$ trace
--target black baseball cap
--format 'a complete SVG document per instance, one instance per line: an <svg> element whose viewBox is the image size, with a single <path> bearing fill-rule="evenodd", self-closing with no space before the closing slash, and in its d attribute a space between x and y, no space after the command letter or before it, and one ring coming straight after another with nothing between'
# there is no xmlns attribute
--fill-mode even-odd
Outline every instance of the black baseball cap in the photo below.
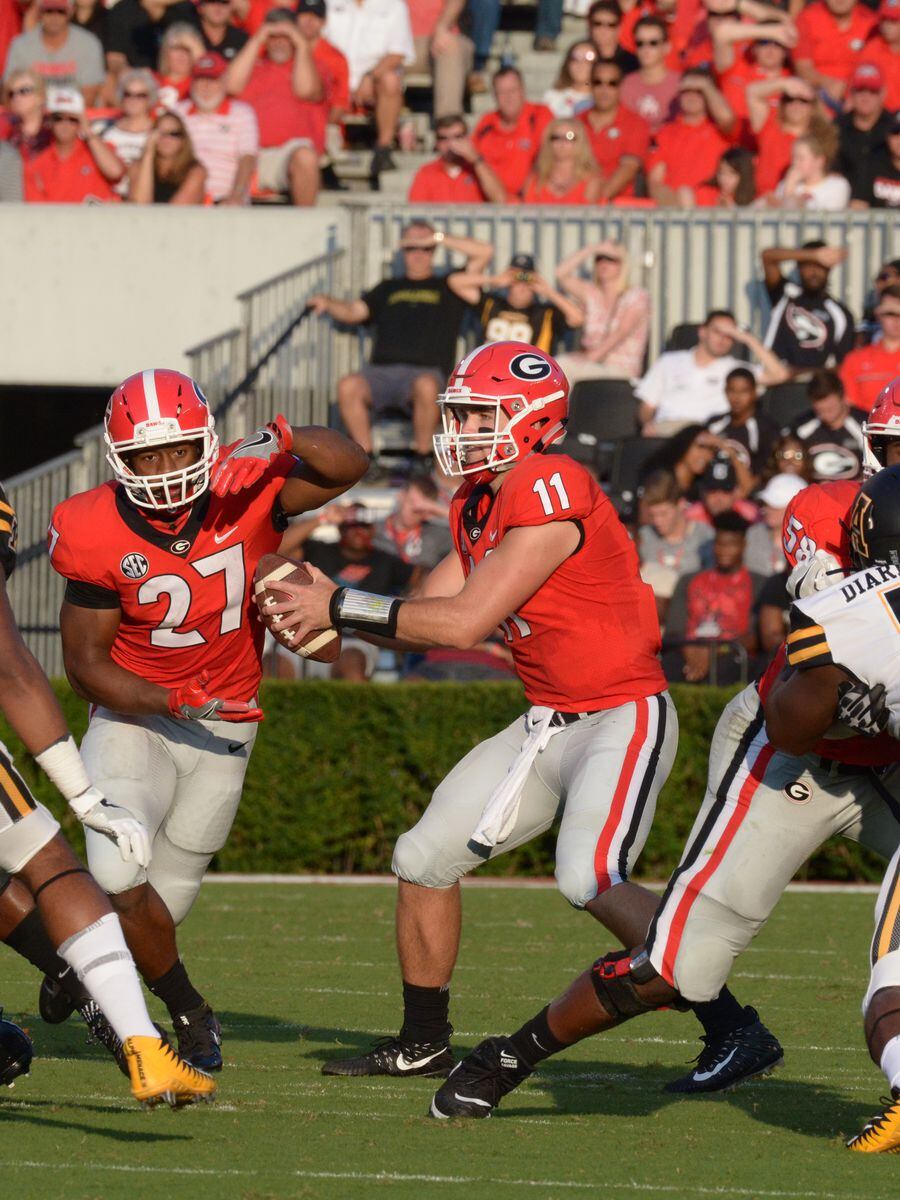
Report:
<svg viewBox="0 0 900 1200"><path fill-rule="evenodd" d="M535 270L535 261L533 256L523 253L514 255L510 263L510 268L517 271L533 273Z"/></svg>
<svg viewBox="0 0 900 1200"><path fill-rule="evenodd" d="M319 17L324 20L326 19L326 5L325 0L298 0L295 10L296 16L305 13L310 13Z"/></svg>
<svg viewBox="0 0 900 1200"><path fill-rule="evenodd" d="M717 456L708 467L699 482L699 489L702 494L713 491L733 491L737 485L737 477L733 465L726 456Z"/></svg>

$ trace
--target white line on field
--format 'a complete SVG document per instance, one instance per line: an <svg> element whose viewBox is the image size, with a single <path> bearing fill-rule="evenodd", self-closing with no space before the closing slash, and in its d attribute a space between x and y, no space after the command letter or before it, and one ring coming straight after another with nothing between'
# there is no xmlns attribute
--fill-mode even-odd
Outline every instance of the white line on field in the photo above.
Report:
<svg viewBox="0 0 900 1200"><path fill-rule="evenodd" d="M265 884L362 886L371 885L394 886L397 879L392 875L359 875L210 873L204 879L205 883ZM501 878L496 877L474 878L469 877L462 880L464 887L534 890L555 890L557 885L553 879ZM788 885L788 892L807 893L829 892L875 894L879 891L879 884L825 882L796 882ZM653 889L664 890L667 881L642 881L643 886Z"/></svg>
<svg viewBox="0 0 900 1200"><path fill-rule="evenodd" d="M471 1186L477 1184L519 1187L548 1188L597 1191L597 1181L514 1179L440 1175L417 1173L290 1170L279 1171L216 1167L216 1168L140 1166L95 1163L90 1166L82 1164L80 1169L137 1174L155 1174L183 1176L231 1176L256 1178L278 1176L301 1179L357 1181L371 1183L422 1183ZM604 1177L602 1187L606 1191L615 1191L687 1195L767 1197L790 1200L868 1200L868 1196L816 1191L803 1191L748 1189L723 1186L657 1185L628 1181L616 1183ZM7 1169L71 1170L71 1164L23 1160L5 1162Z"/></svg>

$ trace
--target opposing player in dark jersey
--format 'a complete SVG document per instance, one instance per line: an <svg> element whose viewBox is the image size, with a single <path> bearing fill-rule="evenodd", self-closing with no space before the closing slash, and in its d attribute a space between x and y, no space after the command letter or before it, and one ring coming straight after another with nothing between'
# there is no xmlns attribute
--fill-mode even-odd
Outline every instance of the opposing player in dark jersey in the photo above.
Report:
<svg viewBox="0 0 900 1200"><path fill-rule="evenodd" d="M149 987L168 1007L184 1058L207 1070L220 1069L219 1027L211 1009L190 981L178 953L174 928L189 912L210 859L225 842L234 817L261 712L257 702L263 634L251 596L254 569L261 555L278 548L286 516L325 504L359 480L368 462L361 449L338 433L317 427L291 428L283 417L221 453L207 402L194 381L176 371L150 370L130 377L113 392L104 421L108 457L115 479L57 505L48 534L51 562L68 581L60 618L66 668L73 689L91 703L91 720L81 748L89 773L107 797L130 806L152 833L152 855L147 868L109 853L107 839L87 833L90 869L111 898L138 967ZM48 980L41 1008L64 1017L71 1007Z"/></svg>
<svg viewBox="0 0 900 1200"><path fill-rule="evenodd" d="M404 998L404 1021L399 1035L359 1057L325 1064L326 1074L437 1075L450 1068L449 983L458 951L461 918L459 880L484 861L528 841L558 821L556 884L574 907L588 911L627 945L644 938L657 897L627 879L651 826L658 794L671 768L677 741L677 721L657 656L661 640L652 593L640 579L636 551L610 503L588 472L568 456L543 453L563 436L568 411L568 382L555 360L526 343L500 342L479 347L458 364L440 401L445 430L434 441L443 470L465 478L450 507L454 550L431 573L420 598L406 602L335 586L323 577L271 610L302 629L329 624L413 646L472 646L501 626L531 707L525 715L466 755L439 786L418 824L398 840L392 867L399 881L397 929ZM757 1021L727 993L696 1010L709 1035Z"/></svg>
<svg viewBox="0 0 900 1200"><path fill-rule="evenodd" d="M867 721L865 688L849 681L835 704L837 720L846 727L799 754L786 753L768 739L763 706L783 659L756 685L750 685L725 707L711 745L707 792L681 860L650 923L649 934L629 950L607 953L574 981L569 989L508 1038L487 1038L463 1061L433 1098L432 1117L485 1117L549 1055L641 1014L688 1001L701 1002L719 993L735 958L760 930L798 867L831 834L840 832L889 859L900 841L896 781L883 784L873 777L872 767L891 767L900 762L900 743ZM790 585L813 594L835 584L851 566L847 531L858 485L841 483L803 489L785 511L785 555L794 567ZM695 1069L676 1088L689 1093L713 1091L748 1077L747 1062L772 1067L781 1060L781 1049L775 1040L752 1026L729 1037L709 1039ZM900 422L892 422L886 401L869 436L873 461L878 469L900 458ZM885 788L893 790L885 804Z"/></svg>
<svg viewBox="0 0 900 1200"><path fill-rule="evenodd" d="M136 1099L150 1105L164 1100L174 1106L213 1096L215 1085L211 1078L187 1065L162 1041L146 1010L134 963L111 905L63 837L53 815L31 795L5 747L0 742L0 893L20 891L24 909L39 911L42 935L79 979L121 1042L123 1064ZM124 807L109 802L90 781L49 683L19 634L7 597L6 582L15 565L15 512L0 487L0 708L10 725L66 799L87 830L109 841L119 858L141 870L150 858L148 831ZM8 1083L28 1069L30 1051L21 1030L0 1018L0 1082Z"/></svg>

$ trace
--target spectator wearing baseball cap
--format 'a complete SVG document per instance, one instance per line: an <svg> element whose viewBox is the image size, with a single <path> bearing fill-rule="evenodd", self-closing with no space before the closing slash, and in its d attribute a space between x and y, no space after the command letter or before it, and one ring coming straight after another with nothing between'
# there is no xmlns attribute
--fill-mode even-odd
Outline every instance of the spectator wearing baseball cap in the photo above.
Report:
<svg viewBox="0 0 900 1200"><path fill-rule="evenodd" d="M48 92L46 107L51 126L52 143L25 166L25 200L30 202L73 203L94 203L118 200L112 186L124 176L125 168L113 151L88 124L85 115L85 100L77 88L50 88Z"/></svg>
<svg viewBox="0 0 900 1200"><path fill-rule="evenodd" d="M885 108L886 89L884 76L877 65L866 62L859 65L850 77L847 101L850 108L838 118L836 123L839 133L839 151L836 167L850 181L852 200L864 199L869 176L870 160L873 154L884 148L887 130L892 118Z"/></svg>
<svg viewBox="0 0 900 1200"><path fill-rule="evenodd" d="M31 68L57 87L74 87L80 90L88 107L95 103L106 76L103 51L100 40L91 33L71 24L75 0L38 0L39 24L15 38L10 46L5 68L7 80L14 71Z"/></svg>
<svg viewBox="0 0 900 1200"><path fill-rule="evenodd" d="M850 76L862 60L864 44L878 22L872 10L856 0L815 0L800 10L796 19L799 41L793 53L796 73L817 90L824 92L837 110L846 93Z"/></svg>
<svg viewBox="0 0 900 1200"><path fill-rule="evenodd" d="M885 133L885 145L871 154L866 165L866 176L861 184L857 201L858 206L866 205L870 207L900 209L900 111L890 117Z"/></svg>
<svg viewBox="0 0 900 1200"><path fill-rule="evenodd" d="M767 536L762 539L759 534L754 534L754 568L766 576L783 570L785 561L784 557L782 533L785 508L795 496L808 485L800 475L781 473L773 476L757 496L762 511L762 525L753 528L763 530ZM750 566L750 556L748 552L747 559Z"/></svg>
<svg viewBox="0 0 900 1200"><path fill-rule="evenodd" d="M208 53L198 60L194 68L189 100L179 105L178 110L184 117L198 159L207 172L207 193L216 204L239 205L248 203L251 183L257 160L259 137L256 115L250 104L227 97L224 77L228 66L225 59L217 53Z"/></svg>
<svg viewBox="0 0 900 1200"><path fill-rule="evenodd" d="M716 516L729 511L737 512L750 524L757 520L759 513L758 507L741 494L733 459L720 450L712 460L704 473L697 482L696 487L699 497L687 510L688 519L712 525Z"/></svg>
<svg viewBox="0 0 900 1200"><path fill-rule="evenodd" d="M891 112L900 109L900 0L881 0L877 15L878 19L878 26L866 43L861 54L862 61L875 64L881 69L886 85L886 106Z"/></svg>
<svg viewBox="0 0 900 1200"><path fill-rule="evenodd" d="M408 197L410 202L440 203L477 203L488 201L503 203L506 198L505 188L497 175L473 143L468 134L465 119L461 114L440 116L435 124L435 142L437 157L419 168L411 184Z"/></svg>
<svg viewBox="0 0 900 1200"><path fill-rule="evenodd" d="M229 95L239 96L255 110L259 129L258 185L261 190L287 193L295 206L314 205L319 189L319 151L314 144L315 125L310 115L314 106L322 103L323 90L309 44L300 34L291 11L285 8L274 8L267 13L263 22L230 65L225 80Z"/></svg>

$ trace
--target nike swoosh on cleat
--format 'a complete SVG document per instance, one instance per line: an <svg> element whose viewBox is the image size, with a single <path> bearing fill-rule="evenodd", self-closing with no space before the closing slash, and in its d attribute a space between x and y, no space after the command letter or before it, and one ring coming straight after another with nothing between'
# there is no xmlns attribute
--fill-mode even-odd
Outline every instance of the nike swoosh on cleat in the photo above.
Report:
<svg viewBox="0 0 900 1200"><path fill-rule="evenodd" d="M696 1082L703 1082L716 1076L724 1069L737 1052L737 1048L734 1048L727 1057L707 1072L695 1072L693 1077Z"/></svg>
<svg viewBox="0 0 900 1200"><path fill-rule="evenodd" d="M445 1051L443 1047L437 1051L420 1059L411 1062L406 1059L402 1052L397 1055L396 1066L400 1071L408 1071L426 1065Z"/></svg>
<svg viewBox="0 0 900 1200"><path fill-rule="evenodd" d="M450 1119L448 1114L444 1114L436 1105L434 1099L432 1099L430 1110L430 1115L437 1119Z"/></svg>
<svg viewBox="0 0 900 1200"><path fill-rule="evenodd" d="M454 1093L455 1098L462 1103L469 1103L478 1105L490 1109L492 1106L490 1102L482 1100L478 1098L464 1096L458 1093Z"/></svg>

